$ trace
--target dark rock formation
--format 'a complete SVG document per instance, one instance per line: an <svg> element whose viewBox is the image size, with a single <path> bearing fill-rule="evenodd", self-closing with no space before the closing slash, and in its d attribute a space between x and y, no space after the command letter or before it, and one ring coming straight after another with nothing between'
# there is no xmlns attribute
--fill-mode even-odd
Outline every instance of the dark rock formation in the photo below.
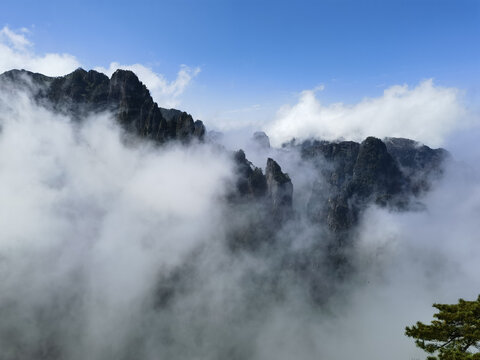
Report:
<svg viewBox="0 0 480 360"><path fill-rule="evenodd" d="M434 149L412 140L401 138L386 138L384 141L388 151L397 162L401 170L410 181L410 188L413 193L417 195L430 189L430 181L440 178L443 173L443 162L450 157L449 153L443 149Z"/></svg>
<svg viewBox="0 0 480 360"><path fill-rule="evenodd" d="M265 244L271 244L279 230L290 218L293 211L292 207L293 185L288 175L283 173L279 165L272 158L267 160L265 175L262 170L247 160L243 150L239 150L233 154L236 170L236 183L235 189L229 198L231 206L232 217L240 220L234 223L229 238L231 247L235 249L256 249Z"/></svg>
<svg viewBox="0 0 480 360"><path fill-rule="evenodd" d="M206 129L202 121L200 120L196 120L194 123L194 130L193 135L200 140L202 140L203 141L205 136L206 130Z"/></svg>
<svg viewBox="0 0 480 360"><path fill-rule="evenodd" d="M266 133L262 131L258 131L253 134L253 138L252 139L255 145L256 145L261 148L266 149L270 148L270 143L269 138Z"/></svg>
<svg viewBox="0 0 480 360"><path fill-rule="evenodd" d="M177 110L160 108L153 100L149 91L133 72L125 70L117 70L110 79L105 75L94 70L86 71L82 69L78 69L65 76L55 78L33 73L23 70L13 70L0 75L0 83L6 82L19 86L23 86L33 90L37 101L44 106L52 107L54 110L71 115L78 120L90 112L112 111L119 123L130 133L162 143L169 140L176 140L187 142L193 139L203 140L206 129L200 120L194 121L190 114Z"/></svg>
<svg viewBox="0 0 480 360"><path fill-rule="evenodd" d="M236 166L237 181L236 186L239 195L243 198L247 197L255 199L262 198L265 196L267 189L266 179L261 169L255 166L249 161L246 158L245 152L242 149L234 153L234 159Z"/></svg>
<svg viewBox="0 0 480 360"><path fill-rule="evenodd" d="M299 145L302 158L314 164L320 174L313 187L312 193L308 206L310 216L313 221L327 224L330 229L337 233L350 230L357 222L362 210L367 206L374 203L380 206L389 206L399 209L406 208L411 197L421 195L423 191L428 190L429 186L435 175L441 174L441 167L448 154L444 149L431 149L425 145L421 146L410 140L404 139L389 138L384 142L379 139L369 137L360 144L349 141L336 142L318 141L306 141Z"/></svg>
<svg viewBox="0 0 480 360"><path fill-rule="evenodd" d="M206 132L205 137L206 142L212 143L215 144L219 144L222 140L224 138L224 134L221 132L213 130L211 130Z"/></svg>
<svg viewBox="0 0 480 360"><path fill-rule="evenodd" d="M292 211L292 206L293 186L290 178L287 174L283 173L280 166L272 159L268 157L265 174L267 187L267 193L271 202L271 205L274 218L280 221L287 220Z"/></svg>
<svg viewBox="0 0 480 360"><path fill-rule="evenodd" d="M256 167L246 159L246 155L242 149L234 153L234 159L236 164L237 180L236 186L238 193L242 198L259 199L263 200L267 199L271 211L279 221L285 218L280 214L286 214L292 210L292 206L293 186L290 178L287 174L283 173L277 162L270 158L267 160L265 176L260 168Z"/></svg>

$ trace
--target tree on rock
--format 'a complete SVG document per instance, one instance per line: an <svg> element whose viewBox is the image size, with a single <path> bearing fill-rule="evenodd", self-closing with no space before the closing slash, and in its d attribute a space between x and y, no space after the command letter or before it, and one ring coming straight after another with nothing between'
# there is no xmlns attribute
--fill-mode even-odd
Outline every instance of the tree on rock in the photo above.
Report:
<svg viewBox="0 0 480 360"><path fill-rule="evenodd" d="M440 311L434 315L435 319L428 326L418 321L416 325L410 327L406 327L406 335L415 339L416 345L428 353L437 356L429 356L427 360L480 360L480 294L476 301L467 301L460 299L457 304L435 304L432 306Z"/></svg>

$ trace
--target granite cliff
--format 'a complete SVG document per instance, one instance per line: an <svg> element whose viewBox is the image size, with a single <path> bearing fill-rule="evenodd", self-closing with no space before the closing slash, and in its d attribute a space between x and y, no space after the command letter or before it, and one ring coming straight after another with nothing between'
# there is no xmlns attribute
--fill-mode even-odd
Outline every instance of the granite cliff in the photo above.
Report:
<svg viewBox="0 0 480 360"><path fill-rule="evenodd" d="M140 137L153 140L159 143L163 143L170 140L179 140L183 142L188 142L194 139L202 141L205 133L205 128L201 120L194 121L190 114L178 110L160 108L153 100L149 91L133 72L126 70L118 70L109 78L105 75L94 70L86 71L80 68L65 76L53 78L23 70L13 70L3 73L0 80L4 85L11 84L30 89L35 95L36 100L41 104L72 116L80 120L83 116L91 112L112 111L117 121L125 130Z"/></svg>

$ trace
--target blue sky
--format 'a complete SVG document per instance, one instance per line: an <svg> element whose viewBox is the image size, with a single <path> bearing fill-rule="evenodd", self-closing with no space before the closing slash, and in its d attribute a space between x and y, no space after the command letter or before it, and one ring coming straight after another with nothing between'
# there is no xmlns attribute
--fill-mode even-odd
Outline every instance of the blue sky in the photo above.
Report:
<svg viewBox="0 0 480 360"><path fill-rule="evenodd" d="M109 3L100 1L17 1L4 0L1 5L0 24L14 30L24 27L29 30L28 36L38 54L50 52L72 54L85 68L106 67L113 61L123 64L141 63L169 79L174 79L181 64L202 69L184 92L179 106L200 116L215 118L233 116L237 112L256 118L273 116L282 104L292 104L301 92L323 84L325 88L320 96L323 103L338 102L355 103L366 97L380 96L385 88L399 84L414 86L425 79L433 78L437 86L454 87L464 92L464 99L473 103L479 100L480 66L480 1L466 0L366 1L249 1L118 1Z"/></svg>

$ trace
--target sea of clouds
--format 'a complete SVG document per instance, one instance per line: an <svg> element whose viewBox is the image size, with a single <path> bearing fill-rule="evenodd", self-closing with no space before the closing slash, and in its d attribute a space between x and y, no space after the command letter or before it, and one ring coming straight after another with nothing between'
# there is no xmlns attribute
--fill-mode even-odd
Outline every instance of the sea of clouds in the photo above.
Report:
<svg viewBox="0 0 480 360"><path fill-rule="evenodd" d="M290 175L294 186L294 206L298 217L284 231L285 247L260 255L248 252L232 253L226 245L230 223L241 221L225 209L225 200L235 172L230 154L207 144L159 146L128 141L109 113L93 114L79 122L35 104L31 93L2 88L0 95L0 359L76 359L347 359L410 359L424 356L404 334L405 326L432 319L432 302L453 303L459 298L476 299L480 286L478 258L480 251L480 175L478 163L462 161L470 151L479 151L460 145L445 169L445 174L421 200L425 210L398 212L372 206L363 216L348 254L355 272L338 284L325 303L314 303L308 295L307 284L297 277L281 277L282 299L268 285L280 270L278 260L286 253L311 247L322 241L318 231L304 218L304 205L316 175L315 170L300 161L298 154L278 149L264 150L231 135L228 146L244 143L247 155L257 166L264 166L267 156L274 156ZM362 101L356 105L321 105L312 93L303 93L298 104L281 110L269 127L274 145L288 139L287 132L299 138L310 136L360 138L370 135L412 136L433 145L443 143L453 130L458 144L469 112L463 107L457 90L438 87L428 80L413 88L393 86L381 98ZM18 62L47 61L47 55L37 59L21 36L4 27L2 34L10 43L9 49L25 55ZM164 281L177 292L166 305L158 304L158 290ZM331 282L333 276L320 266L320 276ZM16 63L4 62L2 66L21 67ZM78 64L66 56L58 59ZM397 125L396 115L406 121ZM382 116L393 126L386 128ZM430 123L431 134L422 127Z"/></svg>

